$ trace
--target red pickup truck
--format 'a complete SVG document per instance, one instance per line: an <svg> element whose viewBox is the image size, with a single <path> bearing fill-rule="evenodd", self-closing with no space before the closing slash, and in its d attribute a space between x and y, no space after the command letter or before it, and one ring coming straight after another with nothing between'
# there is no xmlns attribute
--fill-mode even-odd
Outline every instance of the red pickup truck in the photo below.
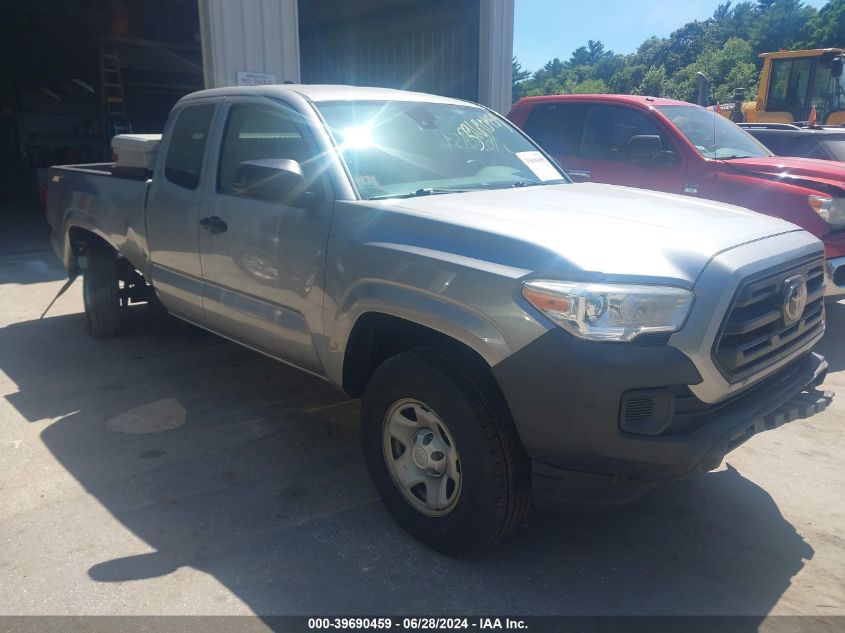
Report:
<svg viewBox="0 0 845 633"><path fill-rule="evenodd" d="M669 99L626 95L555 95L524 98L514 105L508 117L552 155L575 181L592 181L688 195L734 204L788 220L808 230L824 242L827 261L827 296L845 296L845 164L822 160L775 156L748 133L727 119L699 106Z"/></svg>

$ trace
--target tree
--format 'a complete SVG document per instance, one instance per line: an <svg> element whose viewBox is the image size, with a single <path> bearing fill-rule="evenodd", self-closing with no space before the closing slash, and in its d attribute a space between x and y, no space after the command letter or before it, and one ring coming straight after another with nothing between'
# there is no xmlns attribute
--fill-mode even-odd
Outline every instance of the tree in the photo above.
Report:
<svg viewBox="0 0 845 633"><path fill-rule="evenodd" d="M659 97L664 95L667 79L666 69L662 66L653 66L645 72L644 76L637 90L637 94Z"/></svg>
<svg viewBox="0 0 845 633"><path fill-rule="evenodd" d="M631 65L642 65L648 68L660 64L665 58L668 52L670 41L664 38L651 37L641 44L630 60Z"/></svg>
<svg viewBox="0 0 845 633"><path fill-rule="evenodd" d="M592 79L599 79L608 84L613 76L626 66L626 57L618 54L612 54L601 57L590 69L589 76Z"/></svg>
<svg viewBox="0 0 845 633"><path fill-rule="evenodd" d="M816 15L816 10L803 4L800 0L767 0L760 3L761 7L758 13L757 21L751 29L750 37L755 50L759 52L768 52L796 48L799 43L807 39L808 22Z"/></svg>
<svg viewBox="0 0 845 633"><path fill-rule="evenodd" d="M662 63L670 75L681 68L690 64L705 50L707 42L706 37L711 33L712 23L708 22L694 21L686 24L670 34L669 43Z"/></svg>
<svg viewBox="0 0 845 633"><path fill-rule="evenodd" d="M580 46L574 50L567 63L570 67L585 66L589 65L591 62L590 57L590 53L586 46Z"/></svg>
<svg viewBox="0 0 845 633"><path fill-rule="evenodd" d="M587 79L574 85L571 90L571 94L604 94L609 92L608 86L601 79Z"/></svg>
<svg viewBox="0 0 845 633"><path fill-rule="evenodd" d="M845 0L831 0L814 16L807 21L807 41L803 44L805 48L818 47L822 48L833 47L845 47Z"/></svg>
<svg viewBox="0 0 845 633"><path fill-rule="evenodd" d="M531 76L531 72L523 67L515 56L512 59L512 102L514 103L524 96L525 96L525 91L522 83Z"/></svg>
<svg viewBox="0 0 845 633"><path fill-rule="evenodd" d="M666 38L652 37L644 40L633 54L616 55L599 40L590 40L573 50L565 62L556 56L527 78L513 79L521 94L534 95L564 93L607 92L664 96L695 102L698 90L697 72L704 72L710 80L710 96L722 102L730 101L735 88L744 88L749 96L755 94L761 65L759 53L786 48L819 48L845 45L845 0L831 0L819 11L797 0L722 0L711 17L682 24ZM523 72L519 65L514 68Z"/></svg>
<svg viewBox="0 0 845 633"><path fill-rule="evenodd" d="M638 89L648 68L643 64L632 65L629 60L626 60L626 65L612 75L608 83L611 92L623 94L634 94Z"/></svg>
<svg viewBox="0 0 845 633"><path fill-rule="evenodd" d="M710 96L721 103L733 101L733 90L742 87L748 95L756 93L756 87L758 72L755 66L750 60L753 55L750 43L739 38L731 38L720 48L706 50L690 65L682 69L671 78L667 85L667 94L674 98L695 102L697 94L697 72L703 72L710 80Z"/></svg>

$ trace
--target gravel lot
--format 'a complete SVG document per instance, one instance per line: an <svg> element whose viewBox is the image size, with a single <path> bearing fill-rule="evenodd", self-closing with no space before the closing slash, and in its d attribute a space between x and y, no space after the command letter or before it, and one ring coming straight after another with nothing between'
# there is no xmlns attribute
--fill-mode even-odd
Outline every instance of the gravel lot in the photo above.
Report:
<svg viewBox="0 0 845 633"><path fill-rule="evenodd" d="M628 508L580 516L560 516L534 509L522 530L502 546L471 560L448 560L417 544L396 526L377 500L359 453L355 405L325 383L197 329L143 308L131 313L126 337L101 342L85 336L79 280L42 321L39 315L62 285L63 275L39 228L8 220L0 229L0 614L478 614L792 614L845 615L845 303L828 306L828 333L819 348L832 364L826 387L842 394L825 413L756 437L730 455L721 470L659 487Z"/></svg>

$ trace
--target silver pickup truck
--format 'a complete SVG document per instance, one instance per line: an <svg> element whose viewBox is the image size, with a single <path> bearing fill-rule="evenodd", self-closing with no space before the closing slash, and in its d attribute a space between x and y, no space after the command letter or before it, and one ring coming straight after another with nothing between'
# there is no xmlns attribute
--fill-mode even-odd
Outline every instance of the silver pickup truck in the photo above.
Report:
<svg viewBox="0 0 845 633"><path fill-rule="evenodd" d="M54 244L71 277L82 272L88 330L97 338L119 334L123 306L155 297L174 315L332 382L351 397L362 397L361 441L374 485L396 520L413 535L447 555L472 551L499 541L521 522L532 498L540 504L623 503L662 480L718 467L724 455L756 433L823 409L831 396L816 390L828 368L824 359L810 351L824 332L824 253L820 241L792 224L737 208L671 195L597 184L574 184L540 148L502 117L482 107L453 99L385 89L287 85L208 90L185 96L172 110L151 173L122 175L111 165L54 166L49 173L48 210Z"/></svg>

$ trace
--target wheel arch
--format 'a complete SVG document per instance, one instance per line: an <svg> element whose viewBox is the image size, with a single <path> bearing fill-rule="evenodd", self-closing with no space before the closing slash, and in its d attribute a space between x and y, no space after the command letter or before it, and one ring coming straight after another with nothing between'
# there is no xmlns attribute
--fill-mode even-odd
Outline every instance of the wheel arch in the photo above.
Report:
<svg viewBox="0 0 845 633"><path fill-rule="evenodd" d="M67 230L67 236L65 240L63 258L65 267L69 274L77 274L80 272L79 257L83 256L92 249L103 250L108 250L118 253L117 249L101 234L90 228L77 225L71 225Z"/></svg>
<svg viewBox="0 0 845 633"><path fill-rule="evenodd" d="M367 311L358 316L347 338L342 364L341 385L346 393L353 397L361 395L374 371L385 360L402 352L421 347L432 347L445 351L482 370L488 371L492 363L469 343L477 337L468 332L463 332L464 336L455 337L420 322L384 311Z"/></svg>

